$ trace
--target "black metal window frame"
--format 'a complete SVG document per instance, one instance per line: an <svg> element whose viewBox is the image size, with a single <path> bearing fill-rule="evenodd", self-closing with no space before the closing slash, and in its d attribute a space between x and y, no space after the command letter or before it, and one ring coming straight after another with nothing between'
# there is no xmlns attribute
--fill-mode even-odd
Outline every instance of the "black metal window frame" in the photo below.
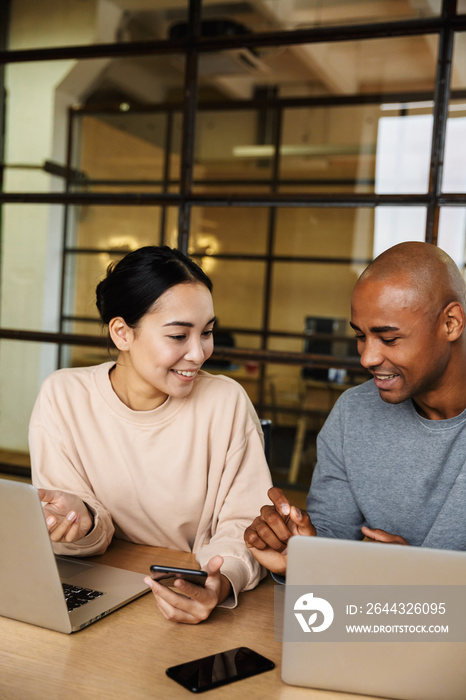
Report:
<svg viewBox="0 0 466 700"><path fill-rule="evenodd" d="M266 261L265 299L270 299L271 269L274 261L295 261L292 256L273 256L274 217L278 207L336 207L371 208L387 206L424 206L427 210L425 240L437 244L440 207L466 206L466 194L442 193L441 188L446 126L449 102L452 97L465 98L466 90L451 92L450 83L454 36L456 32L466 31L466 15L457 15L457 0L443 0L440 16L356 25L324 27L216 38L201 37L202 0L189 0L189 36L185 39L16 50L0 50L0 69L7 64L65 59L83 60L106 57L128 57L163 54L182 54L185 58L184 96L182 105L149 106L145 109L182 110L183 118L179 191L175 193L167 191L167 169L161 193L133 192L124 193L73 191L76 174L72 169L70 147L66 165L63 171L66 182L65 192L36 193L32 192L0 192L0 204L56 204L65 206L65 228L67 208L75 205L154 206L167 207L178 207L178 247L187 253L189 241L191 209L196 206L235 207L267 207L270 211L267 251L263 256L222 256L240 259L258 259ZM200 193L193 191L194 136L197 111L204 109L214 110L269 109L275 111L275 146L279 144L279 124L282 111L287 108L309 106L329 106L366 104L384 101L402 101L407 99L411 101L433 99L433 126L428 191L424 194L300 194L278 193L279 147L275 148L269 194L230 194ZM239 48L334 42L437 34L439 41L434 92L410 93L385 93L347 97L297 98L262 97L255 100L198 104L198 58L200 54ZM261 327L257 332L261 337L261 350L217 349L217 355L237 359L254 359L259 361L327 367L336 364L327 357L267 350L267 338L272 335L294 335L270 332L268 310L270 304L266 303ZM62 332L62 326L56 334L0 328L0 338L70 345L99 346L105 342L100 338ZM63 273L66 255L78 252L67 247L64 235ZM299 258L300 262L330 262L326 259ZM2 83L0 113L4 114L5 93ZM2 3L3 19L7 19L9 2ZM344 259L331 259L331 262L355 262ZM70 113L70 131L74 115ZM68 320L62 309L62 321ZM260 383L263 388L263 364ZM0 49L7 43L4 36ZM0 70L0 81L5 76Z"/></svg>

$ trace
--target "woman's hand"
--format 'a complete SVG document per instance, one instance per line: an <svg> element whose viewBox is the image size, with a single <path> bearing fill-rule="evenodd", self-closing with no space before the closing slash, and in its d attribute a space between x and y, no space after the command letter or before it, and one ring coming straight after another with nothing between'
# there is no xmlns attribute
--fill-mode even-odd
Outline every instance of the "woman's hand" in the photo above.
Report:
<svg viewBox="0 0 466 700"><path fill-rule="evenodd" d="M180 578L175 580L174 586L183 593L179 593L168 587L155 581L148 576L143 581L151 588L159 609L167 620L192 624L196 624L206 619L218 603L222 602L231 594L231 585L227 578L220 573L220 568L223 563L223 558L217 555L210 559L206 567L208 575L204 587L189 582Z"/></svg>
<svg viewBox="0 0 466 700"><path fill-rule="evenodd" d="M93 517L83 501L78 496L57 490L38 489L39 496L42 503L48 529L50 537L53 542L59 542L70 543L81 539L93 528Z"/></svg>

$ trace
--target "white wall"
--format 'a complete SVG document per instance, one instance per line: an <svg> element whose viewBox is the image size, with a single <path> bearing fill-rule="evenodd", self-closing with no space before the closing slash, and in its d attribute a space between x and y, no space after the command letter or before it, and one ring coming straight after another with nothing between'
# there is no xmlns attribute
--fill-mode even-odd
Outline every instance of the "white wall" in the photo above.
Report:
<svg viewBox="0 0 466 700"><path fill-rule="evenodd" d="M58 318L58 293L60 261L61 223L61 206L15 204L4 206L1 257L1 288L0 307L2 327L38 330L56 330ZM64 162L65 139L63 126L67 107L66 100L57 99L57 87L75 66L73 61L10 64L6 68L7 110L6 115L6 163L10 165L42 165L46 159ZM33 343L2 341L0 345L0 445L5 449L27 450L27 427L30 413L42 379L53 367L55 348ZM10 49L90 43L96 35L96 0L69 0L13 0L11 22ZM43 192L61 188L62 184L37 170L6 168L5 190L9 192Z"/></svg>

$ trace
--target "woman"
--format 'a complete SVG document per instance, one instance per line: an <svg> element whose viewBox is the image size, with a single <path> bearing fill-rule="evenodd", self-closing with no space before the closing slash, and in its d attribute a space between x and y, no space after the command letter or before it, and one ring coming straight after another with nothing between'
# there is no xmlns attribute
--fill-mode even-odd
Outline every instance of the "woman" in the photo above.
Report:
<svg viewBox="0 0 466 700"><path fill-rule="evenodd" d="M264 455L261 426L245 391L234 380L200 371L204 361L212 355L214 317L210 278L191 260L175 249L148 246L130 253L110 269L97 287L97 307L118 352L117 360L92 367L59 370L48 377L41 388L30 422L30 447L34 485L38 487L55 553L82 556L102 554L114 535L133 542L195 552L200 565L209 573L204 589L182 580L175 582L185 596L147 578L161 612L168 618L193 624L205 619L219 602L234 608L239 592L256 586L262 571L243 543L243 532L262 504L264 494L272 483Z"/></svg>

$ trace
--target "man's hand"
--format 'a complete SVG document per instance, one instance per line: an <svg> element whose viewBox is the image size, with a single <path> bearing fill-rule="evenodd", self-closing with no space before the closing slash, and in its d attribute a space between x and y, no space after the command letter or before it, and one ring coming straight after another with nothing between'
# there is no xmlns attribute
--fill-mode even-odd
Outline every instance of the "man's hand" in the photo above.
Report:
<svg viewBox="0 0 466 700"><path fill-rule="evenodd" d="M273 505L266 505L261 508L261 513L245 531L244 538L246 545L251 553L259 563L274 573L281 574L286 574L286 549L289 538L294 535L315 536L316 532L307 513L290 504L282 490L273 486L267 493Z"/></svg>
<svg viewBox="0 0 466 700"><path fill-rule="evenodd" d="M179 578L175 580L173 586L177 588L183 593L179 593L147 576L144 581L152 590L158 607L166 619L189 624L195 624L206 620L217 604L223 602L231 592L231 585L227 578L221 574L220 569L223 563L223 559L219 554L210 559L206 567L208 575L204 587Z"/></svg>
<svg viewBox="0 0 466 700"><path fill-rule="evenodd" d="M60 491L54 490L38 489L39 496L42 504L50 537L53 542L59 542L70 543L78 540L84 537L93 526L93 519L88 509L80 497L75 495Z"/></svg>
<svg viewBox="0 0 466 700"><path fill-rule="evenodd" d="M402 537L398 535L394 535L385 531L381 529L371 529L365 526L364 525L361 529L362 532L368 540L375 542L379 542L384 543L405 545L409 546L409 543Z"/></svg>

